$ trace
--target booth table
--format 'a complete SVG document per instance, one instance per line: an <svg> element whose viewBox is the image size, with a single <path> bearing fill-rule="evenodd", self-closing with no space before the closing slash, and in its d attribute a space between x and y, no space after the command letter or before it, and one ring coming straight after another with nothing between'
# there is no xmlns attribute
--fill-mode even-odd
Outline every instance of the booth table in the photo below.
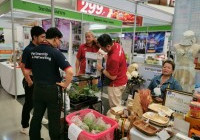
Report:
<svg viewBox="0 0 200 140"><path fill-rule="evenodd" d="M11 64L7 62L0 62L0 72L1 84L2 86L9 94L14 95L15 95L14 74L14 69L13 65L15 64ZM23 95L25 94L22 83L23 77L24 77L20 68L18 66L16 69L17 87L17 95Z"/></svg>

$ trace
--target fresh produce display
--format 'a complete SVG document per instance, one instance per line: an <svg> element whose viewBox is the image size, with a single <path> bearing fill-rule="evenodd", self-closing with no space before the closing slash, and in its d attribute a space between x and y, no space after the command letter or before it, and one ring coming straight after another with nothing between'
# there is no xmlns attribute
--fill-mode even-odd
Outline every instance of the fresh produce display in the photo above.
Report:
<svg viewBox="0 0 200 140"><path fill-rule="evenodd" d="M110 128L111 126L110 124L106 124L103 120L102 117L97 118L93 113L94 112L90 112L88 113L84 116L81 119L81 117L77 115L73 117L71 121L82 129L88 132L95 134L99 133Z"/></svg>
<svg viewBox="0 0 200 140"><path fill-rule="evenodd" d="M73 83L69 91L68 90L70 101L71 102L75 102L73 103L81 102L87 100L92 97L95 97L94 93L95 94L97 92L99 92L99 90L97 86L95 85L90 86L92 87L86 86L83 88L79 87L78 84L74 83Z"/></svg>

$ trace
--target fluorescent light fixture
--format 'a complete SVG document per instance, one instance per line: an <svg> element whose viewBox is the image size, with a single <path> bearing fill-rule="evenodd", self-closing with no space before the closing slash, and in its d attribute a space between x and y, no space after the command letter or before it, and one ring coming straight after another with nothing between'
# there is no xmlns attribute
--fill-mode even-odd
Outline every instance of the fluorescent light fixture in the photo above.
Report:
<svg viewBox="0 0 200 140"><path fill-rule="evenodd" d="M92 24L89 26L89 30L102 29L106 29L107 26L106 25L96 24Z"/></svg>

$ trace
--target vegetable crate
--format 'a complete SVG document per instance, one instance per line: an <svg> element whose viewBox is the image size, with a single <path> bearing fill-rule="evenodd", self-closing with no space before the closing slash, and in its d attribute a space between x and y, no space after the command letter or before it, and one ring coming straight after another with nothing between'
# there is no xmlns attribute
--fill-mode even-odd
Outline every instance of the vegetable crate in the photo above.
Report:
<svg viewBox="0 0 200 140"><path fill-rule="evenodd" d="M66 120L70 126L71 122L71 118L72 120L73 116L79 115L82 118L88 113L92 111L95 116L95 117L100 118L98 117L102 117L103 121L106 123L111 125L111 128L108 129L97 134L93 134L83 130L80 134L78 138L78 140L114 140L114 132L117 127L118 127L118 123L115 121L105 116L94 110L90 109L86 109L78 111L68 114L70 115L68 115L66 116Z"/></svg>

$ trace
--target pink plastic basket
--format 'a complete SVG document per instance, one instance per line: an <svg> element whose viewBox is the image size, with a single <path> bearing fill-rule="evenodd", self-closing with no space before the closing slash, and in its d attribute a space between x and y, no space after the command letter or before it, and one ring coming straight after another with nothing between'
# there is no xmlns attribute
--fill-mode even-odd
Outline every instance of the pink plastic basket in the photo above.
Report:
<svg viewBox="0 0 200 140"><path fill-rule="evenodd" d="M83 109L85 110L81 110L76 112L70 113L70 114L66 116L66 120L70 126L71 122L71 120L73 116L78 115L82 118L84 116L88 113L92 111L95 116L98 117L102 117L103 121L106 122L106 123L111 125L111 128L108 129L97 134L87 133L89 132L83 131L81 132L78 138L78 140L114 140L114 130L118 127L118 123L115 121L105 116L94 110L90 109Z"/></svg>

